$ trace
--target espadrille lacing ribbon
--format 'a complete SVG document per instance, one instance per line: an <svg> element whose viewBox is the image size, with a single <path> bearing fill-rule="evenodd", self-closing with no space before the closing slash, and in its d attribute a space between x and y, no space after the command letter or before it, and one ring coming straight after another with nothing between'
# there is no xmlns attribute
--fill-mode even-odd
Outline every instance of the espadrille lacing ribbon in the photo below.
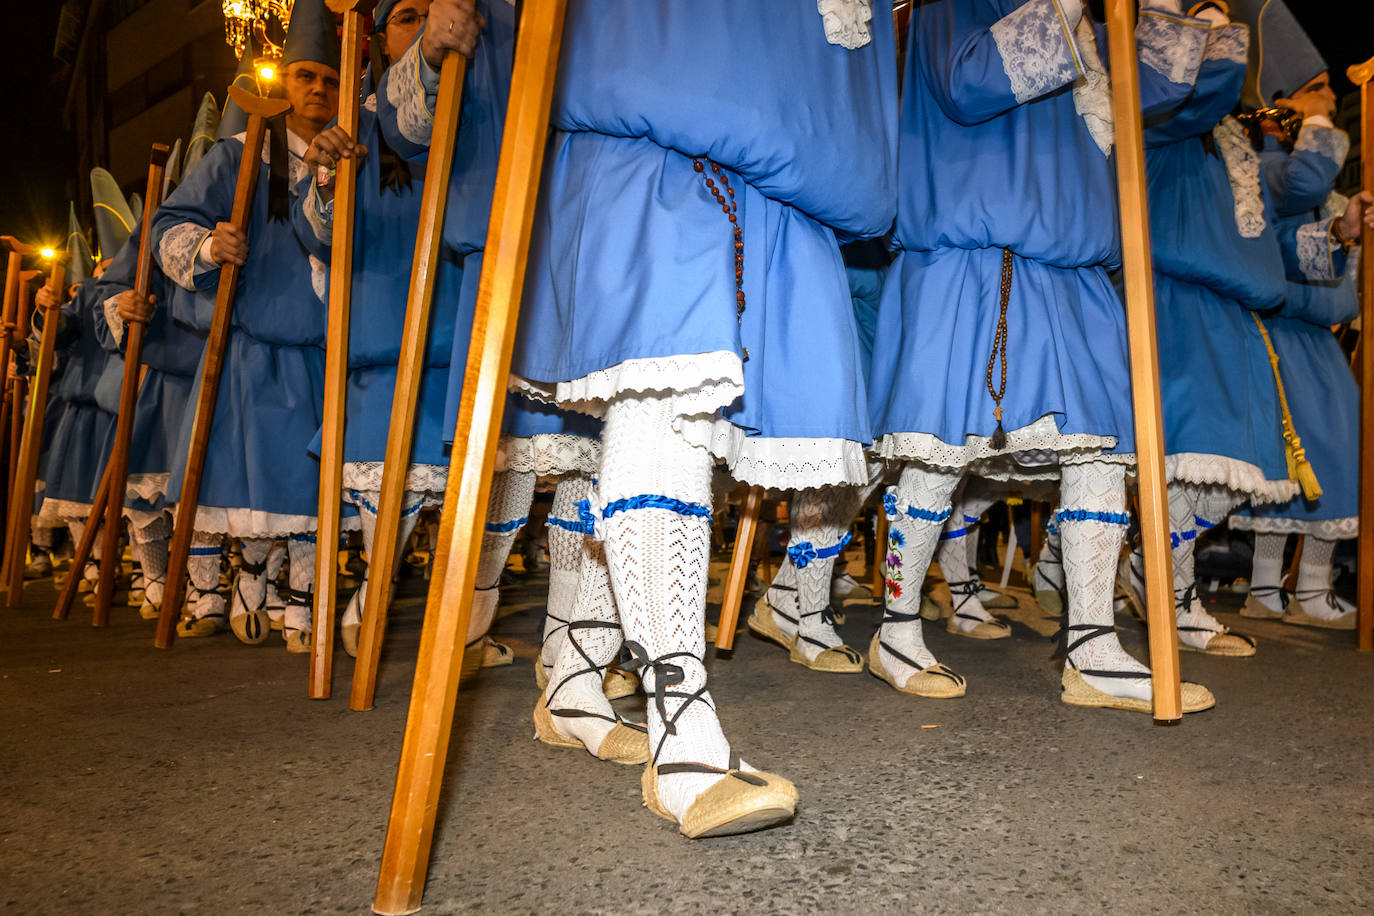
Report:
<svg viewBox="0 0 1374 916"><path fill-rule="evenodd" d="M1117 632L1113 625L1082 624L1062 625L1053 638L1058 641L1059 647L1053 656L1052 660L1062 659L1081 674L1089 676L1128 679L1142 679L1151 677L1149 672L1108 670L1104 669L1084 669L1073 663L1070 653L1081 645L1099 637L1113 635ZM1076 632L1082 634L1070 640L1071 634Z"/></svg>
<svg viewBox="0 0 1374 916"><path fill-rule="evenodd" d="M247 610L252 611L260 610L266 606L266 595L265 591L257 607L252 608L248 607L248 602L244 599L241 589L242 576L245 574L252 577L262 576L267 568L265 562L253 563L243 561L239 568L240 575L235 578L234 586L236 594Z"/></svg>
<svg viewBox="0 0 1374 916"><path fill-rule="evenodd" d="M923 666L894 648L889 644L882 640L880 635L879 646L889 654L916 671L922 673L927 672L944 677L959 685L965 685L965 679L944 665L939 663L929 666ZM890 622L898 623L920 621L920 615L899 612L886 609L884 613L882 624Z"/></svg>
<svg viewBox="0 0 1374 916"><path fill-rule="evenodd" d="M755 787L763 787L767 785L767 781L761 777L739 768L741 764L739 756L731 751L729 769L724 769L708 765L689 762L669 763L656 766L659 777L679 774L716 774L733 777Z"/></svg>
<svg viewBox="0 0 1374 916"><path fill-rule="evenodd" d="M553 699L565 685L579 677L589 673L599 675L604 671L604 666L597 665L576 639L576 631L596 629L621 630L620 624L612 621L588 620L579 620L566 625L568 632L567 639L585 662L585 666L566 676L549 693L547 702L551 715L560 715L564 713L553 709ZM608 719L608 717L598 715L599 718ZM567 715L576 715L571 712Z"/></svg>
<svg viewBox="0 0 1374 916"><path fill-rule="evenodd" d="M997 627L1009 629L1008 625L1001 620L993 616L982 618L972 614L963 613L962 608L971 600L977 597L982 590L982 583L974 578L966 580L947 583L952 597L960 596L954 606L954 617L979 623L989 623Z"/></svg>
<svg viewBox="0 0 1374 916"><path fill-rule="evenodd" d="M1198 626L1176 622L1176 631L1183 632L1210 633L1216 635L1230 635L1238 638L1252 646L1256 645L1255 640L1247 635L1232 632L1229 628L1207 616L1205 611L1198 612L1213 622L1215 626ZM1176 590L1176 611L1184 618L1189 618L1194 613L1193 604L1197 597L1195 585L1190 585L1183 589L1180 595Z"/></svg>
<svg viewBox="0 0 1374 916"><path fill-rule="evenodd" d="M1250 594L1261 600L1265 597L1277 594L1279 597L1281 611L1286 611L1290 601L1290 594L1286 589L1281 586L1274 586L1260 585L1250 587ZM1313 597L1318 597L1314 593Z"/></svg>
<svg viewBox="0 0 1374 916"><path fill-rule="evenodd" d="M1301 603L1319 599L1339 615L1344 615L1348 613L1337 601L1334 589L1327 588L1325 589L1301 590L1295 593L1295 597ZM1285 599L1285 608L1287 603Z"/></svg>
<svg viewBox="0 0 1374 916"><path fill-rule="evenodd" d="M624 670L631 671L640 670L642 681L646 672L652 672L654 702L664 726L664 733L657 748L653 751L653 759L657 759L667 738L677 734L676 722L693 702L704 702L710 709L715 709L704 697L708 687L704 684L694 692L674 691L669 688L686 682L686 670L680 665L674 664L668 659L677 658L690 658L700 663L700 659L691 652L684 651L653 658L642 645L632 640L626 640L623 647L630 658L620 666ZM666 712L666 702L669 697L685 700L671 717Z"/></svg>

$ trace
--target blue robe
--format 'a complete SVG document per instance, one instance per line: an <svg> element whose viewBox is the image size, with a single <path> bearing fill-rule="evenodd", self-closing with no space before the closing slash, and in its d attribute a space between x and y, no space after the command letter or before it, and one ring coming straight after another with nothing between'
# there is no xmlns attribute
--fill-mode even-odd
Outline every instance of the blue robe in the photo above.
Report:
<svg viewBox="0 0 1374 916"><path fill-rule="evenodd" d="M118 397L118 377L122 374L123 360L102 348L96 329L101 304L99 280L86 280L79 288L75 297L62 308L63 326L59 334L64 367L60 375L51 381L49 409L45 417L45 445L36 476L44 484L43 498L80 504L91 504L105 464L104 443L113 426ZM115 378L114 404L109 403L108 383L102 385L102 379Z"/></svg>
<svg viewBox="0 0 1374 916"><path fill-rule="evenodd" d="M1232 520L1236 527L1278 531L1335 531L1319 523L1350 520L1339 528L1352 535L1358 511L1359 455L1359 391L1346 357L1330 328L1353 320L1359 314L1355 262L1352 258L1340 280L1289 281L1281 311L1263 319L1280 361L1280 372L1295 428L1323 491L1317 500L1308 500L1300 495L1284 503L1261 505L1245 511L1246 518ZM1261 171L1282 223L1302 225L1319 218L1319 209L1343 165L1347 144L1329 136L1337 132L1324 128L1305 127L1292 153L1285 151L1274 137L1266 137Z"/></svg>
<svg viewBox="0 0 1374 916"><path fill-rule="evenodd" d="M202 508L245 509L284 518L229 533L241 536L279 535L312 529L318 498L318 463L306 451L321 421L326 308L311 278L322 274L322 265L312 266L288 218L279 221L268 218L269 174L263 163L248 225L249 257L240 274L200 495ZM158 260L165 273L183 283L183 272L169 263L160 239L175 227L188 223L208 229L230 217L243 145L239 137L218 141L191 176L178 187L158 211L154 228ZM173 318L206 331L211 324L219 267L196 274L190 284L199 295L185 299L177 296ZM175 452L169 491L179 493L194 419L194 409L187 411ZM197 393L202 370L197 369Z"/></svg>
<svg viewBox="0 0 1374 916"><path fill-rule="evenodd" d="M1147 128L1147 173L1154 258L1157 325L1166 452L1174 460L1173 478L1203 483L1221 483L1260 502L1290 495L1277 391L1263 338L1250 312L1277 309L1285 296L1285 275L1294 265L1296 226L1275 226L1271 198L1255 172L1254 190L1239 201L1246 216L1239 215L1221 143L1234 121L1219 123L1236 105L1246 70L1243 46L1238 54L1214 56L1204 63L1193 98L1173 118ZM1239 140L1239 149L1254 155L1246 139ZM1242 232L1240 219L1253 223Z"/></svg>
<svg viewBox="0 0 1374 916"><path fill-rule="evenodd" d="M1070 29L1056 0L940 0L918 6L912 14L903 95L899 201L893 262L881 298L868 394L875 434L925 434L948 446L963 447L967 437L992 437L998 425L985 377L999 322L1004 250L1012 253L1002 424L1010 449L1047 444L1018 433L1049 415L1063 438L1050 440L1060 447L1083 447L1126 454L1135 451L1123 309L1108 275L1121 261L1114 161L1079 108L1078 86L1085 84L1093 50ZM1171 111L1190 93L1207 37L1196 20L1150 10L1138 32L1142 105L1147 117ZM890 456L942 460L928 447L897 438L878 446ZM1104 31L1094 25L1095 53L1109 71ZM988 444L977 444L964 460L993 453Z"/></svg>
<svg viewBox="0 0 1374 916"><path fill-rule="evenodd" d="M158 298L154 312L145 330L142 355L144 372L136 404L130 443L126 504L132 508L149 509L169 507L180 494L165 491L181 429L189 405L206 334L172 319L174 299L194 295L169 282L154 262L149 291ZM133 288L136 277L139 231L136 225L128 243L121 249L101 277L96 329L102 345L111 352L124 353L128 329L120 321L117 340L104 307L107 300ZM101 454L108 456L113 447L115 431L112 425Z"/></svg>
<svg viewBox="0 0 1374 916"><path fill-rule="evenodd" d="M854 51L829 43L814 4L792 2L648 4L632 0L575 0L570 4L553 110L554 131L547 153L512 371L547 388L634 360L712 353L728 363L733 403L707 403L746 436L868 441L861 353L838 240L886 233L893 219L896 91L894 47L889 16L874 15L871 41ZM738 316L732 226L693 164L718 163L732 192L742 233L744 313ZM717 379L674 379L689 390ZM595 413L605 406L600 399L575 405Z"/></svg>

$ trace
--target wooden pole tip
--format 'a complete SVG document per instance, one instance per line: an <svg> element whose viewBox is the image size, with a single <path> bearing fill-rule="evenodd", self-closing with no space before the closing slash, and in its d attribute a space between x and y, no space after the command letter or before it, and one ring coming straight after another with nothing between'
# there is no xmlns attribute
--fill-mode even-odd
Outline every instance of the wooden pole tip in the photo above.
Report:
<svg viewBox="0 0 1374 916"><path fill-rule="evenodd" d="M1352 65L1346 69L1346 73L1348 78L1355 86L1360 87L1374 77L1374 56L1362 63Z"/></svg>
<svg viewBox="0 0 1374 916"><path fill-rule="evenodd" d="M285 99L269 98L263 97L236 86L229 86L228 91L229 97L245 111L250 117L256 115L269 119L285 114L291 107L290 102Z"/></svg>

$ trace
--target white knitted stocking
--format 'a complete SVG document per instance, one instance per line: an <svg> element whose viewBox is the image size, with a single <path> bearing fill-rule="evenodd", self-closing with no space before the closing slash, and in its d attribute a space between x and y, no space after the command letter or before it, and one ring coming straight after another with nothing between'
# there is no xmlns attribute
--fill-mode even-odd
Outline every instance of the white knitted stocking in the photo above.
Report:
<svg viewBox="0 0 1374 916"><path fill-rule="evenodd" d="M1255 599L1275 613L1285 610L1282 590L1283 556L1288 538L1288 534L1256 532L1254 538L1254 550L1249 592ZM1304 561L1306 558L1306 548L1304 548Z"/></svg>
<svg viewBox="0 0 1374 916"><path fill-rule="evenodd" d="M1306 613L1313 617L1330 620L1355 612L1355 608L1343 599L1337 596L1331 587L1332 561L1336 541L1318 538L1313 535L1306 535L1304 543L1303 552L1299 565L1296 595Z"/></svg>
<svg viewBox="0 0 1374 916"><path fill-rule="evenodd" d="M465 644L469 646L486 635L494 619L499 599L500 578L519 532L527 520L534 494L536 476L533 472L505 471L493 475L486 522L478 564L475 593Z"/></svg>
<svg viewBox="0 0 1374 916"><path fill-rule="evenodd" d="M579 514L579 506L589 496L592 478L582 473L570 473L563 476L557 485L548 519L548 547L550 559L549 589L540 660L546 674L550 673L558 657L574 602L578 600L579 570L583 562L585 534Z"/></svg>

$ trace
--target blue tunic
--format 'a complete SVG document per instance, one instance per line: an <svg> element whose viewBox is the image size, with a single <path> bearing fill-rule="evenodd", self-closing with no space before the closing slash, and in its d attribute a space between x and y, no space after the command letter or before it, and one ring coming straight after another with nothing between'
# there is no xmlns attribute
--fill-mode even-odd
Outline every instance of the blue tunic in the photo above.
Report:
<svg viewBox="0 0 1374 916"><path fill-rule="evenodd" d="M154 262L149 291L158 298L155 310L144 332L142 357L145 369L136 402L128 469L127 503L136 508L162 507L175 501L176 494L167 500L166 486L204 345L205 334L173 319L174 299L195 295L169 282ZM136 277L139 229L136 225L129 243L118 253L101 277L96 330L105 349L123 353L128 329L121 327L117 341L103 306L108 299L133 288ZM113 447L114 430L112 426L102 451L107 457Z"/></svg>
<svg viewBox="0 0 1374 916"><path fill-rule="evenodd" d="M382 462L385 455L419 217L425 167L423 159L403 164L410 169L411 184L396 191L381 187L379 119L371 103L359 113L358 140L371 151L361 167L356 196L344 454L345 463ZM456 324L461 326L464 339L470 333L471 309L457 314L451 305L457 302L465 271L451 249L439 261L424 367L419 389L415 431L410 459L412 464L447 465L442 422ZM321 239L308 209L317 206L307 179L292 206L293 222L304 247L324 263L330 261L331 237ZM318 454L318 442L312 442L312 453Z"/></svg>
<svg viewBox="0 0 1374 916"><path fill-rule="evenodd" d="M318 464L306 451L320 423L326 308L311 280L323 273L323 265L312 266L288 218L280 221L268 217L269 175L265 162L261 168L248 228L249 257L240 274L200 496L200 506L246 510L288 518L265 522L263 530L233 530L237 536L284 534L312 528L318 499ZM170 265L161 240L176 227L189 223L207 230L230 217L243 143L235 138L219 141L194 172L159 209L154 228L160 265L169 276L200 293L194 299L172 303L186 311L172 316L204 330L210 326L219 269L204 271L185 284L184 265ZM179 492L195 412L188 410L174 456L169 492Z"/></svg>
<svg viewBox="0 0 1374 916"><path fill-rule="evenodd" d="M579 1L570 4L553 114L555 130L546 158L513 368L517 374L545 385L574 381L633 360L704 354L722 354L730 394L710 405L747 437L868 441L861 351L837 238L877 236L889 230L893 218L896 84L890 17L874 15L871 41L854 51L829 43L814 4L792 2L661 4ZM742 227L744 314L738 317L732 224L693 162L719 164ZM602 389L591 401L567 400L595 413L615 391ZM723 380L700 377L669 382L680 391Z"/></svg>
<svg viewBox="0 0 1374 916"><path fill-rule="evenodd" d="M1323 492L1316 501L1299 496L1285 503L1262 505L1246 512L1250 520L1239 520L1237 526L1279 531L1314 531L1353 537L1358 508L1359 458L1359 392L1345 355L1330 328L1351 321L1360 313L1354 279L1358 272L1353 258L1341 280L1289 281L1282 311L1263 320L1280 360L1280 371L1294 424ZM1328 135L1337 133L1324 128L1304 127L1294 151L1285 151L1274 137L1266 137L1261 170L1284 225L1309 223L1318 218L1320 208L1343 163L1347 144ZM1349 519L1344 526L1319 525Z"/></svg>
<svg viewBox="0 0 1374 916"><path fill-rule="evenodd" d="M1080 447L1127 453L1134 451L1124 312L1107 274L1121 262L1114 165L1100 122L1087 116L1108 99L1103 31L1093 25L1092 41L1068 23L1055 0L941 0L919 5L912 15L901 123L900 194L895 239L897 257L889 270L880 305L868 399L876 434L924 434L918 441L896 437L878 446L886 455L959 462L956 452L941 458L927 436L958 449L971 437L992 437L998 423L985 376L999 321L1005 250L1011 253L1002 427L1010 433L1008 447ZM1192 19L1148 10L1138 34L1142 101L1147 117L1172 110L1190 93L1208 34ZM1016 434L1049 415L1065 440ZM984 443L961 460L992 453Z"/></svg>
<svg viewBox="0 0 1374 916"><path fill-rule="evenodd" d="M1166 448L1174 478L1203 483L1220 483L1262 502L1290 495L1276 387L1265 344L1250 311L1275 309L1284 299L1286 263L1292 259L1294 226L1275 232L1271 199L1259 179L1257 156L1234 120L1219 121L1236 106L1245 72L1243 45L1239 53L1217 55L1204 63L1193 98L1171 119L1147 130L1147 173L1153 246L1160 369ZM1239 197L1233 191L1228 159L1243 189Z"/></svg>
<svg viewBox="0 0 1374 916"><path fill-rule="evenodd" d="M81 284L76 296L61 309L64 323L61 333L64 369L50 387L50 410L45 416L46 450L40 461L37 478L44 483L44 498L82 504L91 504L104 468L104 443L114 424L114 412L107 401L103 406L97 398L103 376L122 373L123 360L103 348L95 330L101 305L98 280L89 280ZM60 411L52 410L52 402L61 403Z"/></svg>

